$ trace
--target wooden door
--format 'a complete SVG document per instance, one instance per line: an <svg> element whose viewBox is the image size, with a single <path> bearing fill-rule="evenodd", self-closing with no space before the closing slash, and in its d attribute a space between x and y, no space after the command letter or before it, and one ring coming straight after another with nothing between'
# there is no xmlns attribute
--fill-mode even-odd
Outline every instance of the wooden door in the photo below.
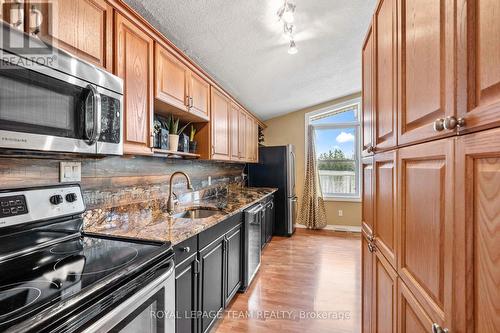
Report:
<svg viewBox="0 0 500 333"><path fill-rule="evenodd" d="M185 65L166 49L156 43L155 46L155 98L176 108L187 111L188 103L188 87L187 80L189 76L189 70Z"/></svg>
<svg viewBox="0 0 500 333"><path fill-rule="evenodd" d="M239 122L239 118L240 110L236 104L232 103L231 102L230 123L230 132L231 160L240 160L239 143L239 133L240 129Z"/></svg>
<svg viewBox="0 0 500 333"><path fill-rule="evenodd" d="M465 1L458 1L458 37L457 41L458 53L458 78L457 83L458 101L457 105L458 117L465 118L465 125L460 129L466 132L474 131L500 125L500 22L499 18L500 4L498 0L469 0Z"/></svg>
<svg viewBox="0 0 500 333"><path fill-rule="evenodd" d="M455 290L456 302L455 317L453 321L456 325L453 331L469 333L492 332L498 332L500 325L500 166L500 129L493 129L458 138L456 158L455 218L456 232L455 246L456 270Z"/></svg>
<svg viewBox="0 0 500 333"><path fill-rule="evenodd" d="M238 124L238 142L239 160L243 161L247 160L247 153L248 155L246 144L247 137L246 132L246 123L247 119L246 114L244 110L240 109L239 112L238 119L239 117Z"/></svg>
<svg viewBox="0 0 500 333"><path fill-rule="evenodd" d="M200 76L194 72L190 70L189 77L189 89L190 107L190 111L200 117L209 120L210 98L210 85Z"/></svg>
<svg viewBox="0 0 500 333"><path fill-rule="evenodd" d="M175 275L176 273L175 282L176 290L175 294L176 300L176 309L178 317L176 319L176 333L197 333L197 320L194 316L190 315L198 310L198 268L199 262L195 255L188 259L176 268Z"/></svg>
<svg viewBox="0 0 500 333"><path fill-rule="evenodd" d="M440 136L453 135L455 130L442 129L439 131L434 129L435 119L443 119L447 117L455 116L455 108L454 39L455 35L454 26L454 6L455 0L398 0L399 18L399 66L398 141L399 145L430 140Z"/></svg>
<svg viewBox="0 0 500 333"><path fill-rule="evenodd" d="M398 154L398 191L399 195L398 224L399 243L398 256L398 273L405 284L432 319L442 327L449 327L452 301L452 262L456 255L452 252L453 236L453 223L454 219L453 202L454 139L444 139L437 141L399 149Z"/></svg>
<svg viewBox="0 0 500 333"><path fill-rule="evenodd" d="M200 289L199 302L200 306L199 311L213 314L210 316L206 315L201 317L201 333L209 332L217 320L217 314L224 309L224 275L225 259L224 250L225 238L223 236L206 247L199 252L200 270Z"/></svg>
<svg viewBox="0 0 500 333"><path fill-rule="evenodd" d="M397 332L397 274L381 253L380 253L376 247L374 258L373 271L373 311L372 326L373 332L380 333L384 332L385 333Z"/></svg>
<svg viewBox="0 0 500 333"><path fill-rule="evenodd" d="M242 258L242 227L240 226L226 234L226 272L225 305L228 305L239 289L242 283L242 269L243 265Z"/></svg>
<svg viewBox="0 0 500 333"><path fill-rule="evenodd" d="M376 154L374 158L374 217L374 234L376 246L392 266L396 268L396 249L397 231L396 227L397 211L397 151L391 151L383 153Z"/></svg>
<svg viewBox="0 0 500 333"><path fill-rule="evenodd" d="M425 311L402 281L398 278L398 333L427 333L432 332L432 321Z"/></svg>
<svg viewBox="0 0 500 333"><path fill-rule="evenodd" d="M246 145L246 149L247 155L246 153L246 158L248 162L252 162L254 157L253 144L253 121L250 115L247 114L246 117L246 141L245 139Z"/></svg>
<svg viewBox="0 0 500 333"><path fill-rule="evenodd" d="M374 144L376 150L385 149L389 149L396 146L397 128L396 116L397 114L397 75L396 22L396 0L380 0L376 9L374 17L375 31L375 42L374 46L375 58L375 90L374 102L375 106Z"/></svg>
<svg viewBox="0 0 500 333"><path fill-rule="evenodd" d="M230 117L230 100L222 93L212 86L211 93L211 109L212 115L211 120L212 142L212 153L211 155L212 159L226 160L230 160L230 123L229 125Z"/></svg>
<svg viewBox="0 0 500 333"><path fill-rule="evenodd" d="M374 214L374 207L373 178L373 157L367 157L362 159L362 175L363 179L362 198L362 228L366 233L371 240L373 239Z"/></svg>
<svg viewBox="0 0 500 333"><path fill-rule="evenodd" d="M372 235L367 235L363 229L362 234L362 244L361 242L362 250L361 249L362 257L362 266L361 270L362 276L361 283L362 281L362 333L372 333L373 303L373 284L372 286L373 278L373 245L370 239Z"/></svg>
<svg viewBox="0 0 500 333"><path fill-rule="evenodd" d="M115 18L116 30L116 36L115 41L117 45L116 65L117 75L124 80L124 153L131 154L147 155L152 154L153 138L153 50L153 41L145 32L122 16L117 14Z"/></svg>
<svg viewBox="0 0 500 333"><path fill-rule="evenodd" d="M43 15L42 25L39 32L29 28L29 33L36 33L37 36L85 60L111 71L113 67L113 8L104 0L81 0L67 1L60 0L56 1L27 1L27 8L35 7ZM36 15L30 15L30 20L36 20ZM31 21L30 28L36 26L35 22Z"/></svg>
<svg viewBox="0 0 500 333"><path fill-rule="evenodd" d="M374 61L373 42L374 39L372 26L370 26L362 49L362 98L363 102L362 111L363 140L362 141L362 154L364 157L373 153L373 129L374 103L373 99L374 87L374 72L373 59Z"/></svg>

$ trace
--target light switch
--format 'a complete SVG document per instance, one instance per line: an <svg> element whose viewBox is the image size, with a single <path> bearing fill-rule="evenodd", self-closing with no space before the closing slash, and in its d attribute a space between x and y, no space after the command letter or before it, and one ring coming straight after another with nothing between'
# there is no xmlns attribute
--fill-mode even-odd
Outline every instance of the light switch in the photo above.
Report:
<svg viewBox="0 0 500 333"><path fill-rule="evenodd" d="M79 162L60 162L60 182L64 183L67 182L80 182L81 180L81 163Z"/></svg>

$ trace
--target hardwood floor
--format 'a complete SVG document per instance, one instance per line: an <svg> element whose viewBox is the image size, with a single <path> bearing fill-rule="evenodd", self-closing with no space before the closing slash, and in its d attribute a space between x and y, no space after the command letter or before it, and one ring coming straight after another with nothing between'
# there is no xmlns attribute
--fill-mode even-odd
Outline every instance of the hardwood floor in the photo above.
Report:
<svg viewBox="0 0 500 333"><path fill-rule="evenodd" d="M244 294L238 294L225 312L224 317L214 329L216 333L253 332L263 333L270 332L304 333L302 332L360 333L361 321L361 249L360 236L356 234L348 234L329 231L310 231L299 228L292 238L274 237L271 243L264 249L260 271L253 282L251 288ZM304 315L321 316L324 318L305 319Z"/></svg>

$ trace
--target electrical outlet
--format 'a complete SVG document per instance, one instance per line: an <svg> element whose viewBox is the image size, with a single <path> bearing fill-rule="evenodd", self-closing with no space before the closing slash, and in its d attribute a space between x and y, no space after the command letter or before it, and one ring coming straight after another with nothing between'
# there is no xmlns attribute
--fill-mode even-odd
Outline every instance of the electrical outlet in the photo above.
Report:
<svg viewBox="0 0 500 333"><path fill-rule="evenodd" d="M80 182L81 180L81 163L79 162L60 162L60 182L62 183L73 182Z"/></svg>
<svg viewBox="0 0 500 333"><path fill-rule="evenodd" d="M343 216L343 210L338 210L338 216L341 217Z"/></svg>

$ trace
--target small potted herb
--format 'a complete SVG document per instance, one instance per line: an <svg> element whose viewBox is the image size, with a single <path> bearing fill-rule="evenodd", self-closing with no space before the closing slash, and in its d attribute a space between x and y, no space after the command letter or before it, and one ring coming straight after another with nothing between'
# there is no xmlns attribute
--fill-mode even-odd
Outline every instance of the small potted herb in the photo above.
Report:
<svg viewBox="0 0 500 333"><path fill-rule="evenodd" d="M179 129L179 124L180 120L179 118L175 119L174 118L173 116L170 116L167 121L168 125L169 137L169 150L172 151L176 151L178 150L179 142L179 134L183 132L185 129L190 123L188 123Z"/></svg>
<svg viewBox="0 0 500 333"><path fill-rule="evenodd" d="M192 153L196 153L197 151L197 141L194 141L195 136L197 131L195 127L192 124L191 127L189 139L189 151Z"/></svg>

